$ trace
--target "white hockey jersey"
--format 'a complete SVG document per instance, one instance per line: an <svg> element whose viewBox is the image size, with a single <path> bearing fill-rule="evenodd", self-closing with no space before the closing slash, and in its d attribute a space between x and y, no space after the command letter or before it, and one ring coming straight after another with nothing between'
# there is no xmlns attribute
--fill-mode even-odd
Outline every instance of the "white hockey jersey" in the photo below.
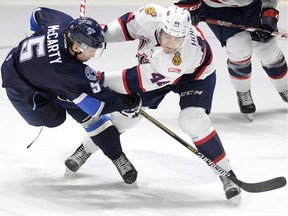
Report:
<svg viewBox="0 0 288 216"><path fill-rule="evenodd" d="M171 84L175 84L182 75L195 73L195 79L204 79L215 71L212 61L212 54L211 49L203 34L198 28L191 25L190 29L190 33L186 35L184 41L178 49L172 53L166 53L160 45L158 39L157 34L162 15L167 10L161 6L151 4L140 8L137 12L130 12L124 15L108 24L108 30L105 34L105 39L107 43L114 42L120 42L139 39L139 43L137 57L138 55L139 65L128 69L106 73L105 74L104 84L113 90L125 94L130 93L151 91L165 86Z"/></svg>

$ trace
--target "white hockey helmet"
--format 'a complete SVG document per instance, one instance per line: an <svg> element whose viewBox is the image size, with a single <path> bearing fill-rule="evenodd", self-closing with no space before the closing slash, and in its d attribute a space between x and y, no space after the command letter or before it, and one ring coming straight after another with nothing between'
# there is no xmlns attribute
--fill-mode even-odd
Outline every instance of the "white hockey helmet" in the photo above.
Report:
<svg viewBox="0 0 288 216"><path fill-rule="evenodd" d="M189 11L183 8L182 8L175 6L170 6L170 8L169 6L164 14L163 13L162 19L160 23L160 27L163 31L172 36L177 37L182 37L187 35L189 31L191 19Z"/></svg>

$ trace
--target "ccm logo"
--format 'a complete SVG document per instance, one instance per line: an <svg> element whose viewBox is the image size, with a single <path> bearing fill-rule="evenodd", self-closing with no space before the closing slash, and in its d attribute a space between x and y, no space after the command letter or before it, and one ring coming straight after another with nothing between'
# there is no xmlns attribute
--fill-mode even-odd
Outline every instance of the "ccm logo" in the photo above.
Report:
<svg viewBox="0 0 288 216"><path fill-rule="evenodd" d="M195 90L188 90L190 91L182 92L180 95L180 97L182 97L190 95L202 95L203 91Z"/></svg>
<svg viewBox="0 0 288 216"><path fill-rule="evenodd" d="M168 72L170 72L179 73L177 74L181 73L181 69L175 68L168 68Z"/></svg>

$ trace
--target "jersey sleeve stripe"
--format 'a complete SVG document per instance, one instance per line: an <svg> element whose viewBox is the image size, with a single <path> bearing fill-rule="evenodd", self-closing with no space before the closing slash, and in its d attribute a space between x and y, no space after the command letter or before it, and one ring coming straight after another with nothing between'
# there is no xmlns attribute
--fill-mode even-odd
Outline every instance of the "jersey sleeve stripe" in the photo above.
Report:
<svg viewBox="0 0 288 216"><path fill-rule="evenodd" d="M96 117L100 115L105 105L105 103L95 98L91 97L84 93L77 98L72 101L78 106L78 107L91 116L96 116Z"/></svg>
<svg viewBox="0 0 288 216"><path fill-rule="evenodd" d="M127 25L127 24L132 17L132 12L128 13L127 13L119 18L118 17L118 21L120 25L126 40L127 41L134 40L134 38L130 35L126 25Z"/></svg>
<svg viewBox="0 0 288 216"><path fill-rule="evenodd" d="M139 87L141 88L142 92L146 92L146 90L143 86L142 78L141 73L140 65L138 65L136 69L137 71L138 77Z"/></svg>
<svg viewBox="0 0 288 216"><path fill-rule="evenodd" d="M127 77L126 79L126 74L127 70L125 70L127 69L123 70L122 75L122 79L125 90L127 93L127 94L131 94L130 90L129 89L128 85L126 81Z"/></svg>
<svg viewBox="0 0 288 216"><path fill-rule="evenodd" d="M138 65L131 68L123 70L122 75L122 80L125 91L129 94L137 92L146 92L146 90L143 86L143 83L141 75L140 65Z"/></svg>
<svg viewBox="0 0 288 216"><path fill-rule="evenodd" d="M98 118L94 118L90 119L93 121L89 121L88 125L83 125L86 131L89 135L91 137L97 135L102 132L109 127L112 126L112 123L110 119L107 115L102 115Z"/></svg>

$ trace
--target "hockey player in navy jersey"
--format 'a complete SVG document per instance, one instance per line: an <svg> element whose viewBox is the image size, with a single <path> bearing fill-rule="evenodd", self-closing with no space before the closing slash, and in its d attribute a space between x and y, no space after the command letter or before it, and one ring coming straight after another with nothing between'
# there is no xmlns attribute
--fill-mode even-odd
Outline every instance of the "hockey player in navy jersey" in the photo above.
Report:
<svg viewBox="0 0 288 216"><path fill-rule="evenodd" d="M210 47L203 34L198 28L191 25L190 16L189 11L174 6L167 8L153 4L142 7L134 12L129 12L108 24L108 28L105 34L105 41L109 43L116 42L122 42L139 39L139 44L137 54L139 65L125 70L111 72L106 74L103 83L115 91L124 94L137 93L141 94L143 109L151 108L156 109L167 93L173 92L179 95L180 102L179 125L184 132L188 134L200 152L219 165L233 176L235 176L220 139L215 129L211 124L209 116L211 109L213 95L216 79L215 69L213 63L213 55ZM140 120L140 117L136 118L128 118L123 115L117 113L113 113L109 116L119 133L110 134L109 136L119 139L119 134L132 127ZM220 175L220 179L223 184L225 193L227 199L238 205L241 200L241 189L226 177ZM78 150L65 161L67 167L77 171L85 161L76 160L77 156L80 154ZM89 146L85 146L82 150L82 155L89 150ZM214 170L216 175L220 174ZM102 136L103 141L106 136ZM73 169L76 165L77 169Z"/></svg>
<svg viewBox="0 0 288 216"><path fill-rule="evenodd" d="M1 67L2 85L6 90L9 100L29 125L36 126L57 127L65 121L66 116L66 112L74 118L87 131L87 136L84 142L97 142L97 137L94 136L97 129L97 122L107 122L108 118L105 114L117 111L130 114L137 114L141 105L141 98L136 94L126 95L115 93L107 87L103 86L101 78L101 73L95 71L90 67L83 63L93 57L97 58L101 55L105 47L103 30L96 21L90 18L74 19L68 15L58 11L46 8L37 8L33 13L30 20L31 28L35 33L21 41L17 47L11 50ZM137 176L137 172L122 150L120 143L115 142L111 145L107 142L102 146L100 141L98 145L101 149L114 163L126 183L130 183L134 182ZM119 170L119 166L123 165L127 166L125 170ZM112 127L105 131L117 130Z"/></svg>
<svg viewBox="0 0 288 216"><path fill-rule="evenodd" d="M181 0L174 4L187 9L191 12L193 24L197 25L200 21L201 17L227 21L234 24L261 28L262 31L250 33L239 29L231 28L210 24L208 25L222 45L226 50L228 59L227 62L228 70L231 78L231 82L236 92L241 113L245 114L250 120L253 120L253 114L257 110L251 94L251 79L252 71L251 58L253 54L261 61L262 66L272 83L284 102L288 103L288 86L287 63L283 54L277 43L277 39L270 34L274 31L277 31L277 24L279 17L279 13L276 8L278 0L202 0Z"/></svg>

